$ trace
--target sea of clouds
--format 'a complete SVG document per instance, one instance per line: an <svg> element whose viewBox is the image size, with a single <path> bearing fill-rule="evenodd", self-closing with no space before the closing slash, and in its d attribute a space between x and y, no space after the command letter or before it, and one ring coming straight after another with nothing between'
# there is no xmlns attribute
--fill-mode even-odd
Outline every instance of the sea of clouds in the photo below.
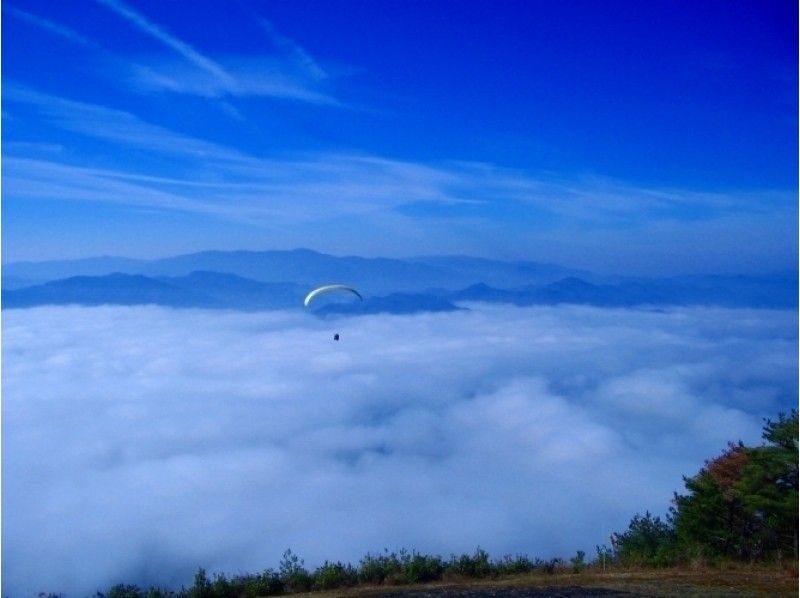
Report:
<svg viewBox="0 0 800 598"><path fill-rule="evenodd" d="M3 311L2 356L2 596L30 596L44 591L84 597L119 582L176 587L189 583L199 565L211 572L252 573L276 566L288 546L313 568L325 559L355 562L368 552L405 547L446 556L482 547L495 557L520 552L544 558L573 556L580 548L591 557L612 531L623 531L634 514L647 510L663 516L681 482L732 441L760 442L762 420L797 403L797 312L717 309L613 310L584 307L519 307L474 305L466 312L322 320L302 312L245 313L139 307L56 307Z"/></svg>

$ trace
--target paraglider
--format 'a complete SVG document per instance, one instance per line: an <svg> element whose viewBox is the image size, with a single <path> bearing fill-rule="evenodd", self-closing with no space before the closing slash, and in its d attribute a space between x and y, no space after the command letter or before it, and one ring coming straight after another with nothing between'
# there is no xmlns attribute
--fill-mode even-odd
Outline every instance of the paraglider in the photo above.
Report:
<svg viewBox="0 0 800 598"><path fill-rule="evenodd" d="M317 287L308 293L304 300L304 306L308 307L316 298L323 294L334 292L345 292L353 294L361 301L363 301L362 295L355 289L349 286L341 284L333 284ZM335 333L333 339L335 341L339 341L340 337L339 333Z"/></svg>
<svg viewBox="0 0 800 598"><path fill-rule="evenodd" d="M341 284L332 284L330 285L326 285L316 288L307 294L304 301L304 304L307 308L311 302L318 297L323 294L340 291L348 292L356 295L359 299L363 301L363 298L357 290L349 286Z"/></svg>

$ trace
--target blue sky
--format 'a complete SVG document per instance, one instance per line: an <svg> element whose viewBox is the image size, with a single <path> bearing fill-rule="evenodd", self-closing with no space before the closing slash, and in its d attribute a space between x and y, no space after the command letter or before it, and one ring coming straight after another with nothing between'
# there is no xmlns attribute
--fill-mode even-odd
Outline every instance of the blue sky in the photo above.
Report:
<svg viewBox="0 0 800 598"><path fill-rule="evenodd" d="M307 247L336 254L404 256L434 253L461 253L511 259L524 258L617 273L753 272L797 267L797 5L791 2L329 2L176 2L100 0L59 3L16 0L2 3L3 262L109 255L156 257L206 249L261 249Z"/></svg>

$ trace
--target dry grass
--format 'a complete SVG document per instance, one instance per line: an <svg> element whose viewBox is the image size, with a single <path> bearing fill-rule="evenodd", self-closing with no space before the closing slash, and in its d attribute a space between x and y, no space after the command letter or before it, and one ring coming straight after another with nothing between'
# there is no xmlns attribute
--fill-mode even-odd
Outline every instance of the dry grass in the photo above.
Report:
<svg viewBox="0 0 800 598"><path fill-rule="evenodd" d="M600 588L656 597L679 597L767 596L771 597L798 596L798 573L796 563L790 567L734 565L723 567L705 567L658 569L628 569L616 568L606 571L590 568L576 574L564 569L551 575L539 573L520 575L489 580L452 580L427 584L399 586L361 586L353 588L301 594L309 598L360 598L390 593L410 593L419 591L458 590L468 589L474 591L499 587L516 588L556 588L563 587Z"/></svg>

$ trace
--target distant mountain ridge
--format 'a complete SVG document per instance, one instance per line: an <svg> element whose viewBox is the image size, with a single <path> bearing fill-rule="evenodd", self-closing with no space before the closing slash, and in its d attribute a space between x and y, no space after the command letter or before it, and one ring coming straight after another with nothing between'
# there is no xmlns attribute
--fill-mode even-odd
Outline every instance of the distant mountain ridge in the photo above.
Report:
<svg viewBox="0 0 800 598"><path fill-rule="evenodd" d="M797 274L785 273L760 277L733 276L687 277L667 279L637 279L611 284L596 284L574 277L567 277L550 283L502 289L481 282L458 290L436 289L418 293L366 293L364 302L319 304L313 312L321 316L384 313L406 314L424 311L449 311L460 309L459 303L468 302L506 303L520 306L574 304L609 307L715 305L730 307L797 309ZM196 271L184 276L150 276L118 273L101 276L77 276L22 288L2 289L2 305L4 309L33 307L43 305L135 305L152 304L172 307L247 310L301 309L304 296L315 285L290 282L266 283L227 273Z"/></svg>
<svg viewBox="0 0 800 598"><path fill-rule="evenodd" d="M3 287L8 279L19 279L40 283L80 276L99 276L116 273L140 274L147 261L143 260L119 257L102 256L98 257L69 260L55 260L36 262L26 261L9 263L2 266Z"/></svg>
<svg viewBox="0 0 800 598"><path fill-rule="evenodd" d="M151 277L118 273L101 276L77 276L20 289L2 290L2 308L21 308L45 305L141 305L150 304L181 308L196 308L254 310L279 309L297 306L307 291L307 287L290 283L263 283L228 274L211 272L195 272L183 277Z"/></svg>
<svg viewBox="0 0 800 598"><path fill-rule="evenodd" d="M100 276L116 273L176 277L185 276L197 271L210 271L230 274L260 282L275 283L315 284L344 281L372 294L386 294L395 292L418 293L433 288L456 290L480 282L496 286L516 286L547 283L569 276L590 277L592 274L555 265L530 262L508 262L460 256L437 256L408 259L348 257L337 257L305 249L286 251L209 251L153 260L106 257L62 261L9 263L3 267L3 276L40 283L78 276Z"/></svg>
<svg viewBox="0 0 800 598"><path fill-rule="evenodd" d="M614 284L595 284L573 277L542 285L534 285L513 289L501 289L482 284L473 285L459 291L442 293L443 297L451 301L480 301L498 303L509 303L522 306L535 305L580 304L603 307L668 306L713 305L728 307L770 308L777 309L798 309L798 275L789 272L779 275L769 275L761 277L743 276L679 277L674 278L624 281Z"/></svg>
<svg viewBox="0 0 800 598"><path fill-rule="evenodd" d="M464 309L456 305L444 298L432 295L420 294L393 293L387 296L369 297L362 302L338 303L327 305L313 311L318 316L347 316L375 314L381 313L400 314L407 314L423 312L436 312L455 311Z"/></svg>

